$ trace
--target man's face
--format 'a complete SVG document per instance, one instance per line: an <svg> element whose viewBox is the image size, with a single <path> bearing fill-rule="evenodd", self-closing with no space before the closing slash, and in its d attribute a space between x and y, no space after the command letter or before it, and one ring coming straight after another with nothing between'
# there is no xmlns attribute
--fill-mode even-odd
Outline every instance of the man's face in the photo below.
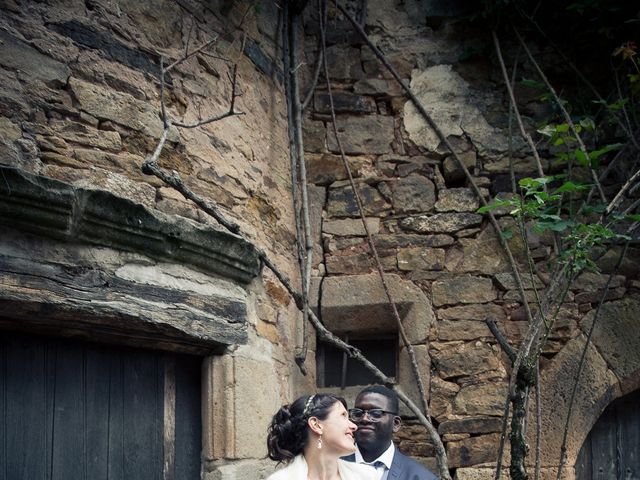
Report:
<svg viewBox="0 0 640 480"><path fill-rule="evenodd" d="M392 440L392 436L400 427L400 417L386 413L376 422L372 422L368 414L363 416L359 421L355 421L358 429L355 433L356 442L360 448L370 451L379 451L380 453L388 448ZM392 411L390 407L390 402L388 398L378 393L368 392L357 396L354 407L362 410L379 409L386 411Z"/></svg>

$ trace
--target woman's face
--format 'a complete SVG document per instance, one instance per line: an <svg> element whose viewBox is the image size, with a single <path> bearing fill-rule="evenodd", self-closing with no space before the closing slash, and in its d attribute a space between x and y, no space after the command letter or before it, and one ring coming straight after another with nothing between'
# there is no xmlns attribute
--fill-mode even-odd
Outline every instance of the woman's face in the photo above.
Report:
<svg viewBox="0 0 640 480"><path fill-rule="evenodd" d="M335 453L342 456L355 452L354 433L358 427L349 420L348 412L341 402L337 401L331 408L330 412L326 419L318 421L322 427L322 450L326 449L327 453Z"/></svg>

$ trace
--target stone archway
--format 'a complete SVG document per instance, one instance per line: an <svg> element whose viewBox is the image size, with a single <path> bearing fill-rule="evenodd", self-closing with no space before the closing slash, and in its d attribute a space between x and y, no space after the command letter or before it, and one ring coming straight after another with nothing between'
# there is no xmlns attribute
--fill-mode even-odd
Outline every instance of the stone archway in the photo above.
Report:
<svg viewBox="0 0 640 480"><path fill-rule="evenodd" d="M606 407L617 398L640 387L640 337L637 333L637 313L640 309L640 299L634 296L604 304L587 351L584 368L574 403L567 444L566 478L574 478L573 467L583 442ZM572 339L553 359L541 373L542 435L542 466L549 470L555 470L559 463L562 440L570 396L576 376L579 362L594 315L592 310L581 321L579 335ZM531 429L530 445L535 445L535 432Z"/></svg>

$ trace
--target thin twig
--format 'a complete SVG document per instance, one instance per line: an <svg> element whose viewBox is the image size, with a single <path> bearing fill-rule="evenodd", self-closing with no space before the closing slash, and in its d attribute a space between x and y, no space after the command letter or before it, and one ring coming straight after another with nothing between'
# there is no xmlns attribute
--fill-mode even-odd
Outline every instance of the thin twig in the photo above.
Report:
<svg viewBox="0 0 640 480"><path fill-rule="evenodd" d="M235 110L235 103L237 98L242 94L238 93L237 80L237 63L232 66L232 73L229 77L232 87L230 103L228 111L222 114L214 115L198 122L191 123L187 123L175 121L172 123L177 127L191 129L219 121L225 118L238 115L243 115L246 113Z"/></svg>
<svg viewBox="0 0 640 480"><path fill-rule="evenodd" d="M301 221L302 225L298 230L302 235L297 241L304 240L305 248L300 263L303 303L303 344L301 350L296 353L295 360L303 373L307 370L304 366L307 357L308 343L307 327L309 312L309 302L308 302L313 254L313 244L310 223L308 189L307 184L306 165L304 155L304 144L302 132L302 108L300 103L298 79L298 69L291 69L290 74L290 84L291 108L295 149L295 163L298 171L292 171L292 182L299 182L301 197L301 209L298 221ZM296 35L299 28L300 15L293 13L288 19L289 31L289 43L290 67L297 63Z"/></svg>
<svg viewBox="0 0 640 480"><path fill-rule="evenodd" d="M180 58L169 65L164 71L168 72L174 68L198 53L207 48L216 42L217 42L218 38L216 35L213 39L207 42L199 47L193 51Z"/></svg>
<svg viewBox="0 0 640 480"><path fill-rule="evenodd" d="M486 318L485 323L488 327L491 332L498 342L498 343L509 359L512 363L516 360L516 355L515 351L506 338L502 332L498 327L494 319L490 318Z"/></svg>
<svg viewBox="0 0 640 480"><path fill-rule="evenodd" d="M306 96L302 103L302 111L306 110L313 97L319 78L324 59L323 49L320 47L321 37L318 42L318 51L311 83ZM328 4L326 0L318 0L318 14L320 19L321 25L323 24L326 26L328 7L327 9Z"/></svg>
<svg viewBox="0 0 640 480"><path fill-rule="evenodd" d="M640 170L638 170L629 178L617 193L613 200L610 202L605 211L606 216L610 215L621 199L624 194L633 186L640 177Z"/></svg>

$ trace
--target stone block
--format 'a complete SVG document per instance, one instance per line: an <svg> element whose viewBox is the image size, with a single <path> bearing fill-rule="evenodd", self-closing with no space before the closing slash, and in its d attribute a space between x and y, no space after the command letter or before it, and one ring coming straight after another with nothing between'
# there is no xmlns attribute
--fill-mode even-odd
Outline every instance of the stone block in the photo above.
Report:
<svg viewBox="0 0 640 480"><path fill-rule="evenodd" d="M316 266L323 263L324 260L323 255L324 254L322 244L322 214L325 202L326 194L326 188L312 185L308 185L309 214L311 230L311 236L313 244L312 256L312 266Z"/></svg>
<svg viewBox="0 0 640 480"><path fill-rule="evenodd" d="M447 418L451 415L453 403L456 395L459 392L460 388L456 383L444 381L436 375L433 375L431 380L430 407L430 413L440 421Z"/></svg>
<svg viewBox="0 0 640 480"><path fill-rule="evenodd" d="M329 195L326 209L328 214L333 217L358 217L360 214L353 190L350 185L345 187L329 188ZM381 211L388 207L384 198L376 188L363 183L356 184L363 209L365 215L379 215Z"/></svg>
<svg viewBox="0 0 640 480"><path fill-rule="evenodd" d="M440 190L438 193L438 199L435 205L436 212L474 212L479 208L480 204L475 192L469 188L452 188L450 189Z"/></svg>
<svg viewBox="0 0 640 480"><path fill-rule="evenodd" d="M482 277L466 276L460 276L442 280L435 281L432 286L432 297L434 306L453 305L460 303L474 303L491 302L497 298L497 294L490 279Z"/></svg>
<svg viewBox="0 0 640 480"><path fill-rule="evenodd" d="M323 223L323 233L328 234L342 236L365 236L366 232L362 220L358 218L359 219L342 219L328 220ZM365 219L368 229L371 234L377 234L380 229L380 219L376 217L369 217Z"/></svg>
<svg viewBox="0 0 640 480"><path fill-rule="evenodd" d="M463 170L459 165L458 161L451 155L444 159L442 169L445 180L449 182L453 182L461 180L465 178ZM458 156L468 170L473 173L473 169L475 168L477 161L477 156L475 151L469 151L465 152L457 152Z"/></svg>
<svg viewBox="0 0 640 480"><path fill-rule="evenodd" d="M423 215L406 218L401 221L400 225L403 229L420 233L453 233L463 229L480 225L482 221L482 216L477 214L469 213L440 213L429 216Z"/></svg>
<svg viewBox="0 0 640 480"><path fill-rule="evenodd" d="M433 363L439 375L439 377L446 380L452 378L482 374L490 374L493 376L504 376L506 373L499 359L491 347L487 344L483 342L478 341L476 342L459 344L449 348L444 349L432 354Z"/></svg>
<svg viewBox="0 0 640 480"><path fill-rule="evenodd" d="M604 290L601 291L576 293L575 297L575 301L582 304L587 303L596 303L600 302L604 294ZM626 289L622 287L618 288L614 288L608 290L605 297L605 301L609 301L619 299L625 295Z"/></svg>
<svg viewBox="0 0 640 480"><path fill-rule="evenodd" d="M120 151L122 147L121 138L119 132L100 130L96 129L87 125L76 122L64 120L50 122L51 129L56 135L68 142L88 146L93 148L116 151Z"/></svg>
<svg viewBox="0 0 640 480"><path fill-rule="evenodd" d="M492 318L498 321L506 320L506 314L504 310L501 306L493 304L473 304L467 305L446 308L441 308L436 311L438 318L445 320L466 320L483 321L487 318Z"/></svg>
<svg viewBox="0 0 640 480"><path fill-rule="evenodd" d="M510 271L510 264L502 246L498 238L495 234L493 228L487 227L474 238L461 238L459 241L460 248L450 250L447 259L447 269L452 272L481 272L484 274L494 274Z"/></svg>
<svg viewBox="0 0 640 480"><path fill-rule="evenodd" d="M465 320L457 320L453 321L445 320L441 320L437 322L437 339L441 341L464 341L488 338L494 338L487 326L483 321Z"/></svg>
<svg viewBox="0 0 640 480"><path fill-rule="evenodd" d="M342 91L332 91L334 109L336 113L345 113L362 114L375 113L377 110L376 104L373 98L355 94L350 92ZM326 114L331 114L331 105L328 93L320 91L315 93L314 100L314 108L317 113Z"/></svg>
<svg viewBox="0 0 640 480"><path fill-rule="evenodd" d="M421 397L408 352L406 347L401 347L398 356L398 376L397 381L403 390L416 405L421 405ZM427 396L429 395L429 389L431 366L427 345L414 345L412 346L424 388ZM416 415L409 412L404 412L404 408L400 408L400 414L412 417Z"/></svg>
<svg viewBox="0 0 640 480"><path fill-rule="evenodd" d="M495 461L497 457L500 434L494 434L482 435L462 440L458 442L449 442L447 445L447 452L450 468L465 467Z"/></svg>
<svg viewBox="0 0 640 480"><path fill-rule="evenodd" d="M611 246L596 262L602 273L610 274L614 272L631 278L637 274L637 265L640 264L640 248L628 248L626 253L619 267L617 266L622 248L621 246Z"/></svg>
<svg viewBox="0 0 640 480"><path fill-rule="evenodd" d="M329 274L346 274L350 275L359 274L366 274L377 270L377 266L375 260L371 254L367 253L359 253L351 255L334 255L326 257L325 262L326 269ZM381 264L384 271L391 271L396 269L396 260L395 255L384 255L384 252L378 252Z"/></svg>
<svg viewBox="0 0 640 480"><path fill-rule="evenodd" d="M339 332L356 331L360 333L397 332L396 323L389 311L388 297L384 291L379 275L377 274L328 277L323 282L321 303L322 317L330 331ZM424 293L412 282L404 280L397 275L387 274L385 278L390 294L397 306L409 341L413 344L424 342L434 317L430 302Z"/></svg>
<svg viewBox="0 0 640 480"><path fill-rule="evenodd" d="M445 251L444 249L436 248L406 248L398 250L397 257L398 268L403 271L424 270L444 270Z"/></svg>
<svg viewBox="0 0 640 480"><path fill-rule="evenodd" d="M326 141L327 131L324 122L319 121L315 121L305 118L302 125L305 152L326 152Z"/></svg>
<svg viewBox="0 0 640 480"><path fill-rule="evenodd" d="M630 377L640 370L640 335L629 333L638 331L638 312L640 312L640 300L633 298L625 298L625 299L604 303L600 309L592 338L592 342L606 361L610 369L623 381ZM586 333L591 329L595 316L596 311L590 311L580 323L581 330Z"/></svg>
<svg viewBox="0 0 640 480"><path fill-rule="evenodd" d="M420 247L444 247L454 244L454 238L448 235L442 234L431 235L415 234L407 234L399 233L397 234L381 234L374 236L374 242L379 249L403 248Z"/></svg>
<svg viewBox="0 0 640 480"><path fill-rule="evenodd" d="M508 151L508 142L505 133L489 124L474 99L476 95L467 82L449 65L438 65L422 70L413 70L411 77L411 88L446 137L467 135L481 156L498 156ZM410 100L404 107L404 126L412 141L430 151L435 151L442 141L426 122Z"/></svg>
<svg viewBox="0 0 640 480"><path fill-rule="evenodd" d="M71 91L78 102L79 109L101 120L110 120L120 125L159 139L163 131L162 122L156 109L150 104L136 99L131 95L117 92L89 82L71 77L69 81ZM177 130L173 129L170 137L174 142L177 138Z"/></svg>
<svg viewBox="0 0 640 480"><path fill-rule="evenodd" d="M202 480L263 480L280 467L274 462L269 459L261 460L255 460L243 460L230 462L227 460L223 460L211 462L204 462L204 471L202 474Z"/></svg>
<svg viewBox="0 0 640 480"><path fill-rule="evenodd" d="M328 60L327 64L331 80L357 80L363 78L364 74L362 67L360 56L360 48L346 47L343 45L335 45L327 48L326 55Z"/></svg>
<svg viewBox="0 0 640 480"><path fill-rule="evenodd" d="M22 131L20 127L12 122L7 117L0 117L0 157L5 165L6 164L18 166L22 158L20 146L16 143L22 138Z"/></svg>
<svg viewBox="0 0 640 480"><path fill-rule="evenodd" d="M500 432L502 428L502 419L498 417L488 417L470 417L459 419L449 420L441 423L438 427L438 433L441 434L461 433L474 434L479 434Z"/></svg>
<svg viewBox="0 0 640 480"><path fill-rule="evenodd" d="M357 155L362 154L380 154L391 153L392 150L391 145L394 140L394 117L378 115L338 117L337 121L337 130L345 153ZM339 153L339 150L332 127L328 125L328 147L331 152Z"/></svg>
<svg viewBox="0 0 640 480"><path fill-rule="evenodd" d="M572 291L582 291L593 292L604 289L610 277L610 275L591 272L584 272L575 280L571 287ZM624 286L626 279L624 275L614 275L609 283L609 288L613 289Z"/></svg>
<svg viewBox="0 0 640 480"><path fill-rule="evenodd" d="M514 172L523 176L528 175L538 176L538 168L537 163L534 157L527 157L523 158L514 158L513 163ZM483 162L483 167L486 172L493 175L500 174L509 174L510 170L510 160L506 158ZM550 160L542 159L543 170L547 171L551 170Z"/></svg>
<svg viewBox="0 0 640 480"><path fill-rule="evenodd" d="M331 184L336 181L349 179L341 156L330 154L306 154L305 159L307 170L307 182L323 185ZM353 177L356 178L360 177L363 170L371 164L371 160L366 157L356 156L346 156Z"/></svg>
<svg viewBox="0 0 640 480"><path fill-rule="evenodd" d="M514 275L511 273L499 273L494 275L494 279L496 280L498 287L504 290L514 290L518 288ZM525 274L521 274L521 281L524 289L532 289L534 288L539 289L544 288L544 284L538 276L532 278L531 275Z"/></svg>
<svg viewBox="0 0 640 480"><path fill-rule="evenodd" d="M456 470L455 480L491 480L495 479L496 469L491 467L461 467ZM503 468L501 474L501 478L508 480L510 479L508 468Z"/></svg>
<svg viewBox="0 0 640 480"><path fill-rule="evenodd" d="M250 347L242 348L233 356L229 355L209 357L205 372L207 391L206 397L211 403L205 407L205 427L211 435L203 447L203 455L206 460L254 458L266 456L265 435L255 435L256 425L262 425L265 432L270 420L281 404L278 386L279 381L269 348L264 343L254 342ZM252 412L249 417L244 412Z"/></svg>
<svg viewBox="0 0 640 480"><path fill-rule="evenodd" d="M353 87L355 93L361 95L370 95L378 97L397 96L402 95L402 90L395 80L379 78L366 78L356 82Z"/></svg>
<svg viewBox="0 0 640 480"><path fill-rule="evenodd" d="M362 51L362 62L364 73L369 77L380 77L390 79L394 78L388 70L366 46ZM408 58L408 55L403 53L387 53L385 56L386 60L391 64L401 78L406 82L411 75L411 72L415 66L412 60ZM381 2L386 5L389 2ZM380 13L379 9L375 9Z"/></svg>
<svg viewBox="0 0 640 480"><path fill-rule="evenodd" d="M0 64L11 70L17 71L24 81L29 82L35 80L39 80L49 86L56 88L62 87L66 84L71 72L67 65L41 53L33 47L10 34L6 31L2 30L0 33Z"/></svg>
<svg viewBox="0 0 640 480"><path fill-rule="evenodd" d="M475 384L463 387L458 393L455 398L453 409L453 413L460 415L481 415L501 417L503 413L508 387L507 383L483 383L481 384Z"/></svg>
<svg viewBox="0 0 640 480"><path fill-rule="evenodd" d="M393 189L393 206L395 211L399 213L406 213L427 212L431 210L435 203L435 187L432 181L420 175L411 175L397 181Z"/></svg>

